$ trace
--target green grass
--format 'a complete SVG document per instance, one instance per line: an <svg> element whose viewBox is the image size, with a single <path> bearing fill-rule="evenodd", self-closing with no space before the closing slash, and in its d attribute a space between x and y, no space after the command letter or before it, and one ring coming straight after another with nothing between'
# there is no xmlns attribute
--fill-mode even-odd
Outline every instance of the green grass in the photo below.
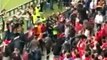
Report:
<svg viewBox="0 0 107 60"><path fill-rule="evenodd" d="M0 0L0 7L1 11L3 9L9 10L16 7L20 6L20 5L30 1L31 0Z"/></svg>

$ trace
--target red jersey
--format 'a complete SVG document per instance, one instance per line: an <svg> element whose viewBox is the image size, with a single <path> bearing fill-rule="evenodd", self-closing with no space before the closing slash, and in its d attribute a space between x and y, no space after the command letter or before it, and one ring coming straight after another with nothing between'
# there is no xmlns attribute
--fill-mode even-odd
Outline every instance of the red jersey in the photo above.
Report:
<svg viewBox="0 0 107 60"><path fill-rule="evenodd" d="M76 22L75 27L75 29L77 33L78 33L81 29L82 31L83 25L78 22Z"/></svg>
<svg viewBox="0 0 107 60"><path fill-rule="evenodd" d="M105 31L101 30L97 32L95 36L95 38L97 41L101 40L101 38L105 35L103 34L104 32Z"/></svg>
<svg viewBox="0 0 107 60"><path fill-rule="evenodd" d="M83 39L79 42L78 47L77 45L81 58L85 52L85 50L86 44L84 39Z"/></svg>

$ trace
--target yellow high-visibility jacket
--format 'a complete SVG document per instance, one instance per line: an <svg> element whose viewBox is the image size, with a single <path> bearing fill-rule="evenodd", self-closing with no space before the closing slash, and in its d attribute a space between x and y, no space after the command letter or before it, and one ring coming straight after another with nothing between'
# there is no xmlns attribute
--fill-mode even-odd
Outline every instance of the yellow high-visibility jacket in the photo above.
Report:
<svg viewBox="0 0 107 60"><path fill-rule="evenodd" d="M35 9L34 13L36 13L36 16L41 16L40 7L38 8L39 7L35 7Z"/></svg>

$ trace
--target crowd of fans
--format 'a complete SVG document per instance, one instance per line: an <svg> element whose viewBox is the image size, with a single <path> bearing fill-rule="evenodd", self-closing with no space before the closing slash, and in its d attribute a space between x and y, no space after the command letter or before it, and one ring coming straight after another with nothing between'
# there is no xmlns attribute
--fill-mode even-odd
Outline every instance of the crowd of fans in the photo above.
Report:
<svg viewBox="0 0 107 60"><path fill-rule="evenodd" d="M3 42L0 47L0 60L42 60L42 56L46 55L45 59L50 60L50 55L51 51L53 56L54 54L53 60L107 60L107 22L105 18L106 12L106 5L105 0L80 0L76 3L77 2L71 2L70 7L70 9L63 13L59 12L54 14L48 18L47 19L42 16L39 11L41 9L37 6L35 9L33 5L28 7L25 11L22 10L20 11L14 16L8 19L6 23L6 27L4 28L7 28L5 32L5 37L3 38ZM26 22L28 32L26 33L24 33L23 26L23 24ZM25 22L22 20L26 20ZM46 54L44 52L45 50Z"/></svg>

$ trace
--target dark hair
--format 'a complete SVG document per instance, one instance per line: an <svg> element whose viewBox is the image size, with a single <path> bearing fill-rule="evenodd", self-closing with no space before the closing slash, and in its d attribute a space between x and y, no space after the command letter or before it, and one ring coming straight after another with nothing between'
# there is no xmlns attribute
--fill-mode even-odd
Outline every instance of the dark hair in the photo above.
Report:
<svg viewBox="0 0 107 60"><path fill-rule="evenodd" d="M17 23L13 25L13 29L18 28L20 24L18 23Z"/></svg>
<svg viewBox="0 0 107 60"><path fill-rule="evenodd" d="M71 56L71 54L69 52L67 55L67 58L70 58Z"/></svg>
<svg viewBox="0 0 107 60"><path fill-rule="evenodd" d="M89 52L85 54L85 57L89 57Z"/></svg>
<svg viewBox="0 0 107 60"><path fill-rule="evenodd" d="M79 58L80 58L80 56L77 52L76 57Z"/></svg>
<svg viewBox="0 0 107 60"><path fill-rule="evenodd" d="M94 58L95 58L94 54L92 54L91 57Z"/></svg>

